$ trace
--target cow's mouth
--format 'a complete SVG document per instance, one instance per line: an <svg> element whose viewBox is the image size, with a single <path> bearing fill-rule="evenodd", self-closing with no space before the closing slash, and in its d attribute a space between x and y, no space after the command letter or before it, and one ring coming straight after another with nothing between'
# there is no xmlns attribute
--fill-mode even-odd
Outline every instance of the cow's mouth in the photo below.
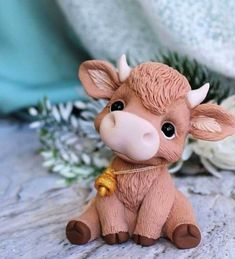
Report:
<svg viewBox="0 0 235 259"><path fill-rule="evenodd" d="M134 162L134 160L125 154L117 151L116 150L112 150L114 154L115 154L122 159L127 161L130 162Z"/></svg>

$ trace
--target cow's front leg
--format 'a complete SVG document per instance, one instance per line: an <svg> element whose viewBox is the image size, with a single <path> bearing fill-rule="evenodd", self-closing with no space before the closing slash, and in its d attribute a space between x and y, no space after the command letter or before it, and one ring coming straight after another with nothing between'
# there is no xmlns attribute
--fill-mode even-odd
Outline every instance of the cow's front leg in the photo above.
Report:
<svg viewBox="0 0 235 259"><path fill-rule="evenodd" d="M98 211L102 229L102 233L103 237L106 242L106 243L111 245L113 244L126 242L129 238L128 227L128 225L125 218L125 212L123 203L117 198L116 193L113 193L111 196L101 197L97 195L96 204L97 209Z"/></svg>
<svg viewBox="0 0 235 259"><path fill-rule="evenodd" d="M133 240L138 244L144 246L148 246L153 245L156 241L161 235L163 226L167 218L172 207L175 196L175 188L170 177L166 171L165 175L161 175L153 185L152 185L150 190L145 197L143 201L138 214L136 227L133 236Z"/></svg>

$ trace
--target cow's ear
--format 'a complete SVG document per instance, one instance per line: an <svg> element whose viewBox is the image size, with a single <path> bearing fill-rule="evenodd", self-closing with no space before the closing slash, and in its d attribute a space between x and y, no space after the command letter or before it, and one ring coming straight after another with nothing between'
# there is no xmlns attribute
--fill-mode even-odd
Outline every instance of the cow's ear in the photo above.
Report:
<svg viewBox="0 0 235 259"><path fill-rule="evenodd" d="M228 136L235 134L235 117L229 113L220 106L215 104L202 104L197 106L192 110L191 115L191 123L190 132L193 137L199 139L211 141L215 141L223 139Z"/></svg>
<svg viewBox="0 0 235 259"><path fill-rule="evenodd" d="M109 63L105 61L97 60L89 60L91 61L86 61L81 64L79 70L79 77L82 83L84 88L89 96L90 96L97 99L101 98L104 99L110 99L116 89L120 86L120 82L118 76L118 74L114 66Z"/></svg>

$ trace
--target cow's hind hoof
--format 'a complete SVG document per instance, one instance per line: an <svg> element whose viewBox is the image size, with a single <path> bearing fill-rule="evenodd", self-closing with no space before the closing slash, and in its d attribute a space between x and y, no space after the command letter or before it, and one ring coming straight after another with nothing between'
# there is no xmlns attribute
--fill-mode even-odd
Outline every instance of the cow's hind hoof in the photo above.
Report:
<svg viewBox="0 0 235 259"><path fill-rule="evenodd" d="M90 229L84 223L80 221L73 220L69 222L66 227L66 235L69 241L73 244L75 244L80 245L85 244L89 241L91 236Z"/></svg>
<svg viewBox="0 0 235 259"><path fill-rule="evenodd" d="M119 233L110 234L103 236L103 238L107 244L111 245L116 244L124 243L124 242L128 241L129 237L129 233L127 232L117 232Z"/></svg>
<svg viewBox="0 0 235 259"><path fill-rule="evenodd" d="M177 226L173 233L172 240L173 238L173 242L178 248L182 249L193 248L197 246L200 242L201 240L201 236L200 231L197 226L196 226L192 224L183 224L178 226Z"/></svg>

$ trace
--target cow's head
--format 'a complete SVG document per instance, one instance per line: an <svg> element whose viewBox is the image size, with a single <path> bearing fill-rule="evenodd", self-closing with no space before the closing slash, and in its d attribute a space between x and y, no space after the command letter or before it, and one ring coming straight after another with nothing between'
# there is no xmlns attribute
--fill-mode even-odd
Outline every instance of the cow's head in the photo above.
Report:
<svg viewBox="0 0 235 259"><path fill-rule="evenodd" d="M197 90L192 90L186 78L174 69L166 65L154 62L150 62L141 64L132 69L127 65L125 56L121 56L117 69L107 62L98 60L87 61L81 64L79 71L79 76L88 95L97 99L101 98L110 101L97 117L95 121L95 126L105 144L109 147L120 157L130 162L153 164L160 159L170 162L176 162L181 156L186 137L189 133L196 138L215 141L235 133L235 118L219 106L214 104L200 104L206 96L209 89L209 84L206 84Z"/></svg>

